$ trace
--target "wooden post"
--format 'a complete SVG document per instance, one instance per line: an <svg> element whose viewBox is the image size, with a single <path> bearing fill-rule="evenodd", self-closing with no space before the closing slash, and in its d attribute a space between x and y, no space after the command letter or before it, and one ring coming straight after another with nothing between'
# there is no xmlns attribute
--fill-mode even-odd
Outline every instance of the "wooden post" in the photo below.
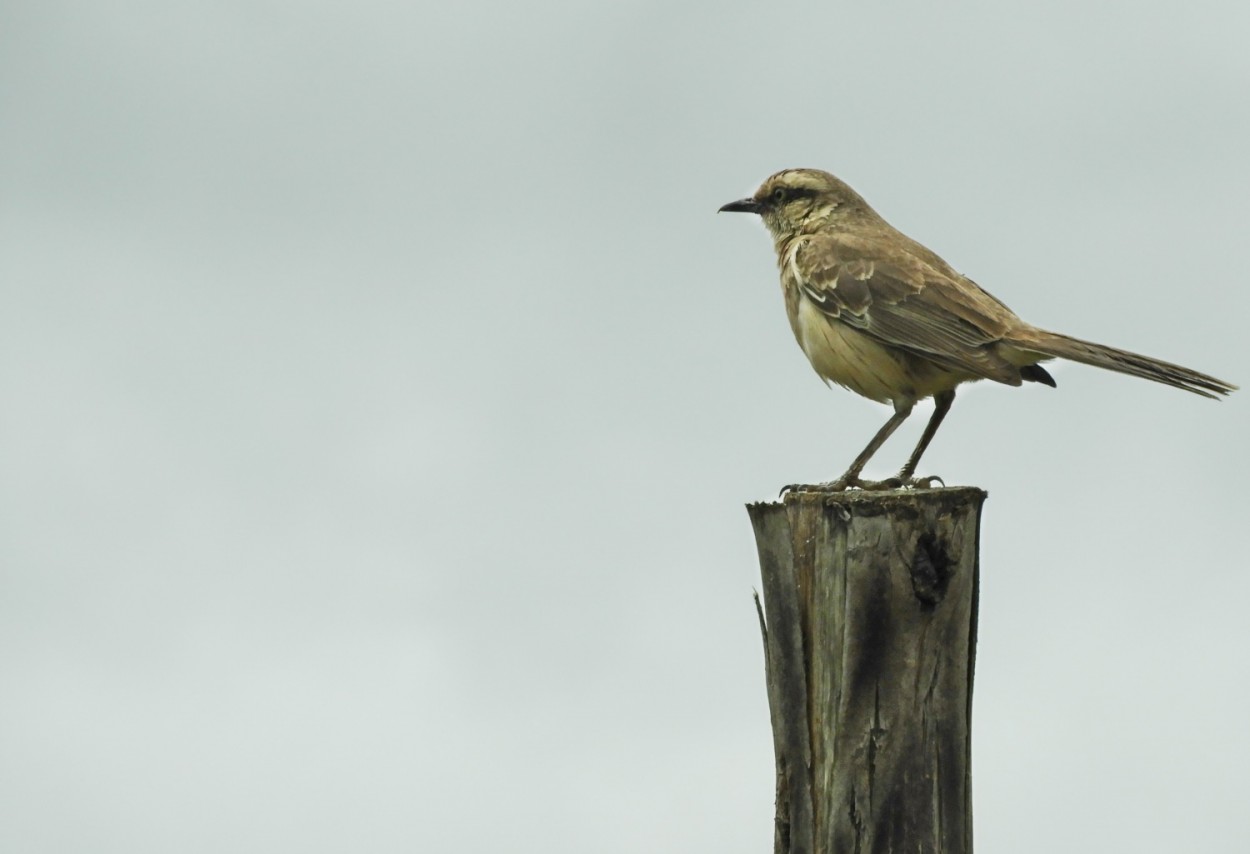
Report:
<svg viewBox="0 0 1250 854"><path fill-rule="evenodd" d="M883 492L789 493L783 502L748 505L761 563L764 599L760 617L765 644L768 693L776 758L775 854L843 854L894 851L971 854L970 717L977 614L979 520L984 491L967 487Z"/></svg>

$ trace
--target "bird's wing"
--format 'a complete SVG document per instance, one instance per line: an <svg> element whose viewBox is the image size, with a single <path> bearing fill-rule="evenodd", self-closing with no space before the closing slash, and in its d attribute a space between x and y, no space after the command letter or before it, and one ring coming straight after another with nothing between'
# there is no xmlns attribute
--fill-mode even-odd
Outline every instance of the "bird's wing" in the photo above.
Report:
<svg viewBox="0 0 1250 854"><path fill-rule="evenodd" d="M834 232L808 236L795 252L792 271L804 295L825 314L851 326L888 345L916 354L946 368L1015 385L1020 384L1019 370L1004 360L992 346L1020 321L1006 306L916 243L894 232L886 239Z"/></svg>

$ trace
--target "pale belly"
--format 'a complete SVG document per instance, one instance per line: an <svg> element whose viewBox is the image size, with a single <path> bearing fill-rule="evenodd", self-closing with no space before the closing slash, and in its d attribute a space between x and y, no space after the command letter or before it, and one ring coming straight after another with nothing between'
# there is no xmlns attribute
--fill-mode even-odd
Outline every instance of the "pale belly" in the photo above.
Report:
<svg viewBox="0 0 1250 854"><path fill-rule="evenodd" d="M822 313L806 299L800 298L797 310L795 332L800 345L817 373L825 380L836 383L870 399L882 402L916 401L954 387L962 378L956 377L927 361L887 347L865 334Z"/></svg>

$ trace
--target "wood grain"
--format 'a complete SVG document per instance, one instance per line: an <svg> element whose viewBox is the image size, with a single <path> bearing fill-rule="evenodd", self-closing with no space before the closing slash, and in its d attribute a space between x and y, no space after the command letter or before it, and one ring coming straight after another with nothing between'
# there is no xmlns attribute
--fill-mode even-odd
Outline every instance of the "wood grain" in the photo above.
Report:
<svg viewBox="0 0 1250 854"><path fill-rule="evenodd" d="M891 492L789 493L784 502L749 505L763 577L764 604L761 615L777 773L776 854L835 854L886 851L969 853L972 849L970 770L970 723L978 583L978 532L984 492L975 487Z"/></svg>

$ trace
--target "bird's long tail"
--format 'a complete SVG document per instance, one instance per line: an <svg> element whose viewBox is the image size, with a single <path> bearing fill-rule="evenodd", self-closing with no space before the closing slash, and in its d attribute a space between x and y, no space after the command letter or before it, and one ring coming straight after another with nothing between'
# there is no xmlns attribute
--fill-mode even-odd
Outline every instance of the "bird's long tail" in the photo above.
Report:
<svg viewBox="0 0 1250 854"><path fill-rule="evenodd" d="M1237 386L1188 368L1131 352L1039 329L1031 329L1011 343L1033 352L1074 361L1147 379L1214 399L1236 390Z"/></svg>

